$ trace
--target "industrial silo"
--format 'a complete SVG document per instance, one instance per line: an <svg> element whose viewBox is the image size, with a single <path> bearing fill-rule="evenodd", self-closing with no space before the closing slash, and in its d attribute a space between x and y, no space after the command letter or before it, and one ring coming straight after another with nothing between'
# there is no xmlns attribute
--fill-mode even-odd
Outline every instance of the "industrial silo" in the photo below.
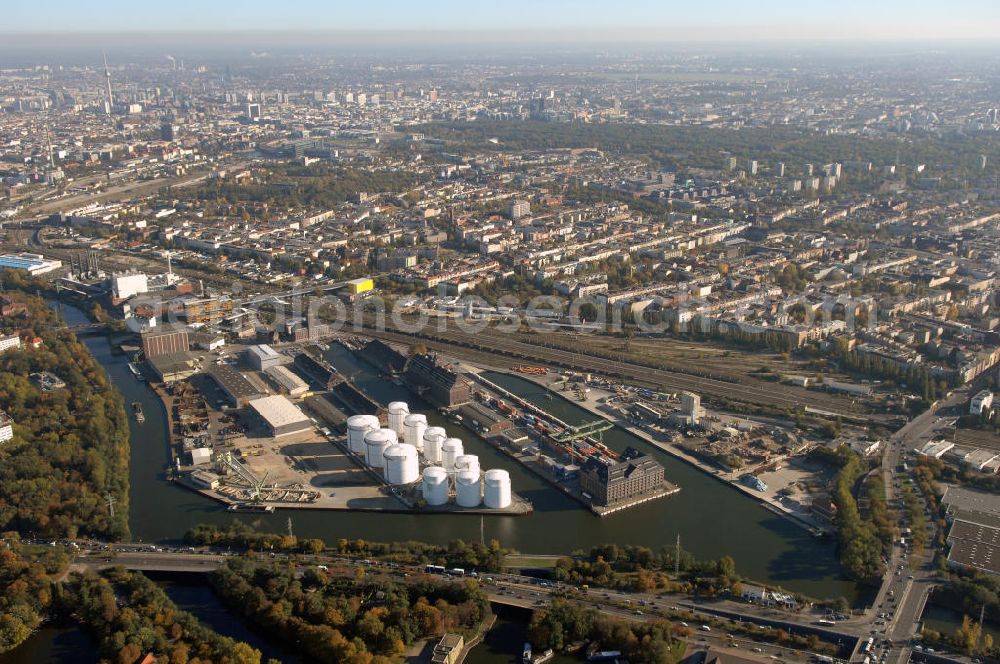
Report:
<svg viewBox="0 0 1000 664"><path fill-rule="evenodd" d="M481 487L480 476L478 472L474 472L465 470L458 473L456 479L456 502L459 506L470 508L479 506L481 502Z"/></svg>
<svg viewBox="0 0 1000 664"><path fill-rule="evenodd" d="M441 461L444 468L449 471L453 471L455 466L456 459L463 454L463 444L461 440L457 438L449 438L442 442L441 453L442 457Z"/></svg>
<svg viewBox="0 0 1000 664"><path fill-rule="evenodd" d="M365 454L365 448L364 437L370 431L378 429L380 425L377 417L373 415L353 415L347 419L347 441L350 451L359 454Z"/></svg>
<svg viewBox="0 0 1000 664"><path fill-rule="evenodd" d="M486 507L493 509L502 509L510 506L511 502L511 483L508 471L500 469L490 469L485 472L484 476L483 485L484 503Z"/></svg>
<svg viewBox="0 0 1000 664"><path fill-rule="evenodd" d="M440 466L431 466L424 469L423 473L422 488L423 496L428 505L432 505L437 506L446 504L448 500L449 492L448 472Z"/></svg>
<svg viewBox="0 0 1000 664"><path fill-rule="evenodd" d="M384 465L384 453L387 448L397 443L397 436L391 429L378 429L368 432L365 436L365 460L368 465L375 468L382 468Z"/></svg>
<svg viewBox="0 0 1000 664"><path fill-rule="evenodd" d="M389 403L387 407L388 415L388 427L396 432L397 436L403 436L404 432L404 419L409 413L408 403L397 401Z"/></svg>
<svg viewBox="0 0 1000 664"><path fill-rule="evenodd" d="M479 474L480 472L480 466L478 456L463 454L455 458L454 467L457 473L465 470L469 470Z"/></svg>
<svg viewBox="0 0 1000 664"><path fill-rule="evenodd" d="M384 478L391 485L409 485L419 480L419 471L417 463L417 451L412 445L402 444L395 444L386 448L384 452Z"/></svg>
<svg viewBox="0 0 1000 664"><path fill-rule="evenodd" d="M427 428L427 420L425 415L417 413L405 415L403 423L404 431L404 439L406 443L411 445L419 452L423 452L424 442L423 437L424 433Z"/></svg>
<svg viewBox="0 0 1000 664"><path fill-rule="evenodd" d="M426 460L430 463L434 464L441 463L441 451L443 443L447 437L444 427L429 427L424 431L423 438L424 444L423 449L423 453Z"/></svg>

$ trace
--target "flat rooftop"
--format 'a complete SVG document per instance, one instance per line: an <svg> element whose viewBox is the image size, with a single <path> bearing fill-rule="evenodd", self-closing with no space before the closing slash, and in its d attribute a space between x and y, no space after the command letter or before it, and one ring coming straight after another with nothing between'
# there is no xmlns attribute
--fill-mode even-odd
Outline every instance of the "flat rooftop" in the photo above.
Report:
<svg viewBox="0 0 1000 664"><path fill-rule="evenodd" d="M956 520L953 524L948 536L948 540L962 540L980 543L995 547L1000 547L1000 528L991 525L975 523L962 520Z"/></svg>
<svg viewBox="0 0 1000 664"><path fill-rule="evenodd" d="M274 348L266 344L249 346L247 350L251 353L263 359L267 359L281 356Z"/></svg>
<svg viewBox="0 0 1000 664"><path fill-rule="evenodd" d="M992 574L1000 574L1000 547L991 546L984 543L971 540L954 540L948 558L949 562L963 567L975 569Z"/></svg>
<svg viewBox="0 0 1000 664"><path fill-rule="evenodd" d="M281 395L273 395L252 400L248 404L260 417L266 421L271 428L276 430L291 425L301 424L305 426L311 425L311 420L295 405L285 397Z"/></svg>
<svg viewBox="0 0 1000 664"><path fill-rule="evenodd" d="M231 397L238 400L252 397L260 394L260 391L240 372L231 366L226 364L214 364L209 367L207 372Z"/></svg>
<svg viewBox="0 0 1000 664"><path fill-rule="evenodd" d="M948 507L949 513L958 510L968 513L980 513L992 516L1000 516L1000 495L993 494L949 485L942 498L942 502Z"/></svg>

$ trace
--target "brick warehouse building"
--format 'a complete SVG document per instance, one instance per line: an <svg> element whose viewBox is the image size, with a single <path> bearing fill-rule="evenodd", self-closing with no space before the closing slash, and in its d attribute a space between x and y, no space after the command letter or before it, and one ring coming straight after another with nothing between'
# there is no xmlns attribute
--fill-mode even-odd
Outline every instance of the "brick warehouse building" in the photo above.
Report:
<svg viewBox="0 0 1000 664"><path fill-rule="evenodd" d="M659 488L664 484L665 475L663 466L650 456L630 447L621 454L619 461L608 464L594 458L589 459L581 470L580 477L581 489L590 495L595 505L607 506Z"/></svg>

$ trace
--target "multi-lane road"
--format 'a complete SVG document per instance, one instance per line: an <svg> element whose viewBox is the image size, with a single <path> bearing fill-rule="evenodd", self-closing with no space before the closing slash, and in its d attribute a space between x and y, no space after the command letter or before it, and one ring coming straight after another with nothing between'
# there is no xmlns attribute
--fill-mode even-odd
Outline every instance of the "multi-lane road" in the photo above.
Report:
<svg viewBox="0 0 1000 664"><path fill-rule="evenodd" d="M920 619L930 594L937 583L937 573L933 564L934 548L929 546L917 556L912 554L900 539L895 539L889 556L885 577L867 617L871 625L870 633L877 641L873 659L880 664L903 664L912 656L911 645L919 627ZM899 516L899 533L909 527L905 510L899 501L903 477L900 471L901 463L908 451L919 447L935 436L943 425L942 414L967 401L969 386L958 389L909 422L889 439L883 454L881 470L886 490L886 500L891 505L898 503L896 512ZM933 519L927 519L927 541L933 542L935 533ZM861 662L866 654L858 651L856 658Z"/></svg>

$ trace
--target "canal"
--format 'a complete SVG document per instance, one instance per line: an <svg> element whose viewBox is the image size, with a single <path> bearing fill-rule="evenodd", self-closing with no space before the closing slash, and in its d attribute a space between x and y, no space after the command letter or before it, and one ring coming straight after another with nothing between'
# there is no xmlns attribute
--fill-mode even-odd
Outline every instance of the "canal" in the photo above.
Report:
<svg viewBox="0 0 1000 664"><path fill-rule="evenodd" d="M470 651L465 660L465 664L510 664L521 661L524 645L527 640L527 630L532 611L494 605L493 609L497 616L497 620L482 642ZM580 664L584 659L563 654L557 654L548 663L553 664Z"/></svg>
<svg viewBox="0 0 1000 664"><path fill-rule="evenodd" d="M261 662L267 662L273 658L285 664L301 664L302 659L293 653L276 640L263 635L260 631L244 622L230 611L208 584L204 574L147 573L147 575L159 584L179 609L191 613L205 625L220 634L248 644L262 652Z"/></svg>
<svg viewBox="0 0 1000 664"><path fill-rule="evenodd" d="M510 471L514 490L534 503L535 513L525 517L497 516L381 514L309 511L291 512L295 534L333 541L342 537L383 541L418 540L441 543L456 539L469 541L497 539L506 546L533 553L567 553L604 543L631 544L654 548L673 547L679 533L683 548L701 559L732 555L742 576L818 597L843 596L855 603L862 599L857 586L841 576L832 543L812 538L805 530L760 506L758 502L735 489L656 449L624 430L607 431L604 441L617 450L629 444L654 454L665 466L668 479L682 487L680 493L602 519L594 516L466 430L458 431L467 451L479 455L484 468L502 467ZM147 542L181 538L184 532L198 523L228 524L234 517L215 502L164 480L168 455L164 409L150 388L129 374L125 356L113 354L105 337L86 337L86 344L128 401L140 401L147 418L143 425L132 424L130 525L134 539ZM342 373L354 376L355 383L382 404L395 399L409 402L413 411L426 413L431 424L444 424L439 414L404 388L380 378L374 370L338 344L332 344L327 357ZM558 396L549 400L540 386L516 377L496 374L491 378L571 423L594 418L591 414ZM288 511L270 515L240 516L269 531L285 531ZM63 315L70 325L87 321L83 312L63 304Z"/></svg>

